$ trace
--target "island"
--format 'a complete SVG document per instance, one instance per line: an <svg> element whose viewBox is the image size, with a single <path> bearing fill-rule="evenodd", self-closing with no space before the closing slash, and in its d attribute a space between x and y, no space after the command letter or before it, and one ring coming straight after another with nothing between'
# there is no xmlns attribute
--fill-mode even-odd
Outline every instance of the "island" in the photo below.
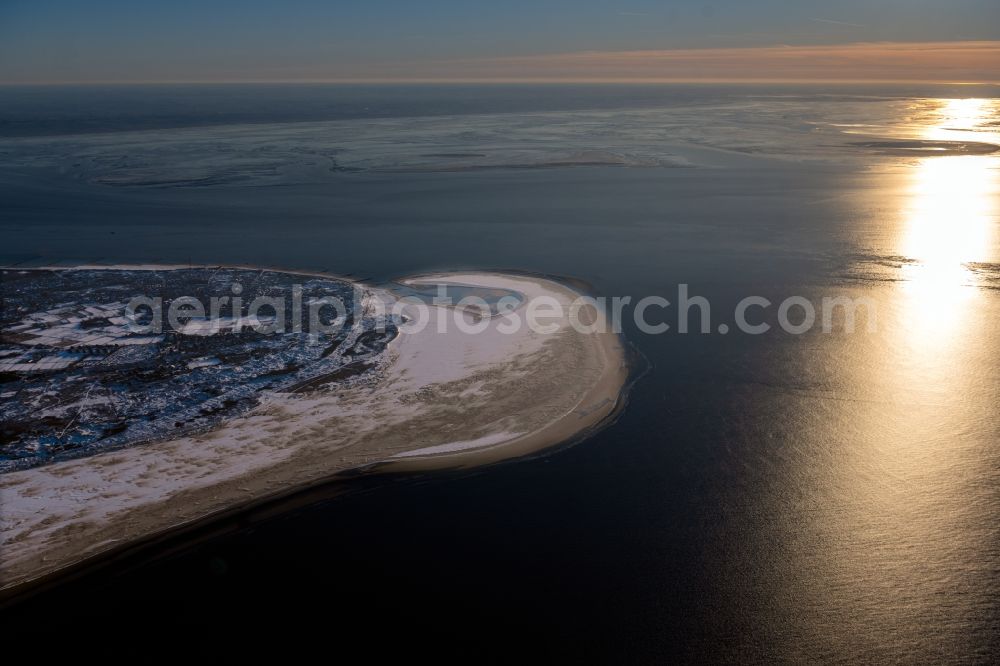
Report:
<svg viewBox="0 0 1000 666"><path fill-rule="evenodd" d="M4 428L0 464L0 589L9 591L133 544L347 475L418 472L475 466L526 456L587 435L613 418L622 403L630 372L625 347L604 313L564 281L526 273L474 272L422 275L376 284L333 275L251 267L92 266L3 271L6 303L0 330L0 368ZM228 315L181 308L176 326L154 326L152 319L184 298L192 300L228 297ZM526 325L532 307L544 326ZM249 314L248 306L260 298L266 305ZM130 306L138 293L147 307Z"/></svg>

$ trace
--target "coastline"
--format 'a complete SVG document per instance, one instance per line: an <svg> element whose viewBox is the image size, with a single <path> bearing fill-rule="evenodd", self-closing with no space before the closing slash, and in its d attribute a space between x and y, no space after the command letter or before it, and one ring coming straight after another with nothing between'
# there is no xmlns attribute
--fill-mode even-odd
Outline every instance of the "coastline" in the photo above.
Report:
<svg viewBox="0 0 1000 666"><path fill-rule="evenodd" d="M341 478L380 474L405 474L474 467L529 455L588 434L613 417L621 403L629 374L621 338L613 332L586 334L564 327L546 340L513 336L497 358L495 346L503 340L435 334L401 335L380 387L303 398L267 397L257 409L210 432L67 461L0 476L0 527L3 533L0 595L10 596L22 588L134 545L150 541ZM481 272L422 276L410 280L518 290L527 297L548 295L566 304L580 295L575 289L543 277ZM430 361L437 368L442 342L464 375L427 382L419 374L429 361L420 355L434 349ZM286 273L346 279L328 273L281 271ZM387 291L348 280L383 297L392 297Z"/></svg>

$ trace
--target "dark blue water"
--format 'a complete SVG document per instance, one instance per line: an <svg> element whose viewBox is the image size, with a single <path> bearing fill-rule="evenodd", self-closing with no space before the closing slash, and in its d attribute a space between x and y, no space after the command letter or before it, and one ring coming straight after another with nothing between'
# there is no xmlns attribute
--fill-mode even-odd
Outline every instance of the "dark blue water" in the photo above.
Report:
<svg viewBox="0 0 1000 666"><path fill-rule="evenodd" d="M867 84L844 86L790 84L769 86L692 84L658 85L598 85L576 84L554 85L390 85L258 84L198 85L34 86L7 85L0 90L0 136L32 136L255 123L302 122L373 118L407 118L431 116L613 109L662 108L778 96L838 99L965 97L972 88L976 95L996 96L997 86L932 85L922 84L887 86Z"/></svg>
<svg viewBox="0 0 1000 666"><path fill-rule="evenodd" d="M578 277L601 295L676 295L680 282L711 301L714 321L727 321L743 296L868 296L879 305L876 334L642 335L630 325L625 334L650 364L617 422L583 443L541 457L474 472L364 483L342 498L310 495L305 502L154 559L150 552L41 595L7 613L15 624L198 625L205 628L298 626L337 645L409 641L443 652L473 650L482 658L513 649L554 658L605 661L764 661L987 662L999 655L1000 615L1000 458L998 292L987 284L999 264L996 165L986 157L948 163L869 156L862 162L742 161L710 168L592 167L445 172L332 172L320 181L201 187L113 187L73 175L74 148L66 147L66 170L24 160L25 145L14 138L0 145L17 163L0 167L0 229L5 263L146 262L239 263L322 269L378 279L439 269L512 268ZM361 117L573 110L764 104L794 94L797 104L838 107L846 117L877 103L882 116L919 98L949 99L954 89L880 91L693 87L481 88L203 88L92 91L4 90L3 134L25 136L157 128ZM468 150L494 150L471 137Z"/></svg>

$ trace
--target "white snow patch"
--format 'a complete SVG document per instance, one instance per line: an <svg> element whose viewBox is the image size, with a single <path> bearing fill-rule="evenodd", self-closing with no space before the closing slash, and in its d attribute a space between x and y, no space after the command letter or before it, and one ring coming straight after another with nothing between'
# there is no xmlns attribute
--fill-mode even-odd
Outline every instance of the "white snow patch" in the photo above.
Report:
<svg viewBox="0 0 1000 666"><path fill-rule="evenodd" d="M477 449L507 441L517 437L519 433L502 432L494 433L472 440L461 441L438 445L401 453L392 456L392 458L404 458L455 452L473 449Z"/></svg>

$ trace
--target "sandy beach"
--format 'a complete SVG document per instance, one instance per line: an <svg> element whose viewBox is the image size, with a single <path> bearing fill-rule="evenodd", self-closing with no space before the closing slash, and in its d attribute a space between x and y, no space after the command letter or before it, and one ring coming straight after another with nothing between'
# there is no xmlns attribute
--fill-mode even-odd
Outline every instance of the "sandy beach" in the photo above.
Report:
<svg viewBox="0 0 1000 666"><path fill-rule="evenodd" d="M240 507L275 498L346 472L412 472L481 465L523 456L581 436L607 420L619 403L629 374L620 337L612 332L582 333L569 324L568 306L581 294L549 278L493 273L451 273L402 280L402 284L443 284L515 291L528 301L541 297L556 299L563 314L547 321L554 330L543 333L522 325L511 333L499 332L500 318L483 320L482 333L466 333L451 325L443 334L430 325L421 331L401 334L392 344L376 374L364 382L303 393L267 393L255 410L208 432L10 473L0 477L2 553L0 580L5 591L94 557ZM362 285L371 297L390 304L399 297L390 290ZM480 321L474 313L430 305L431 312L443 309L473 325ZM602 315L590 308L580 320L589 324Z"/></svg>

